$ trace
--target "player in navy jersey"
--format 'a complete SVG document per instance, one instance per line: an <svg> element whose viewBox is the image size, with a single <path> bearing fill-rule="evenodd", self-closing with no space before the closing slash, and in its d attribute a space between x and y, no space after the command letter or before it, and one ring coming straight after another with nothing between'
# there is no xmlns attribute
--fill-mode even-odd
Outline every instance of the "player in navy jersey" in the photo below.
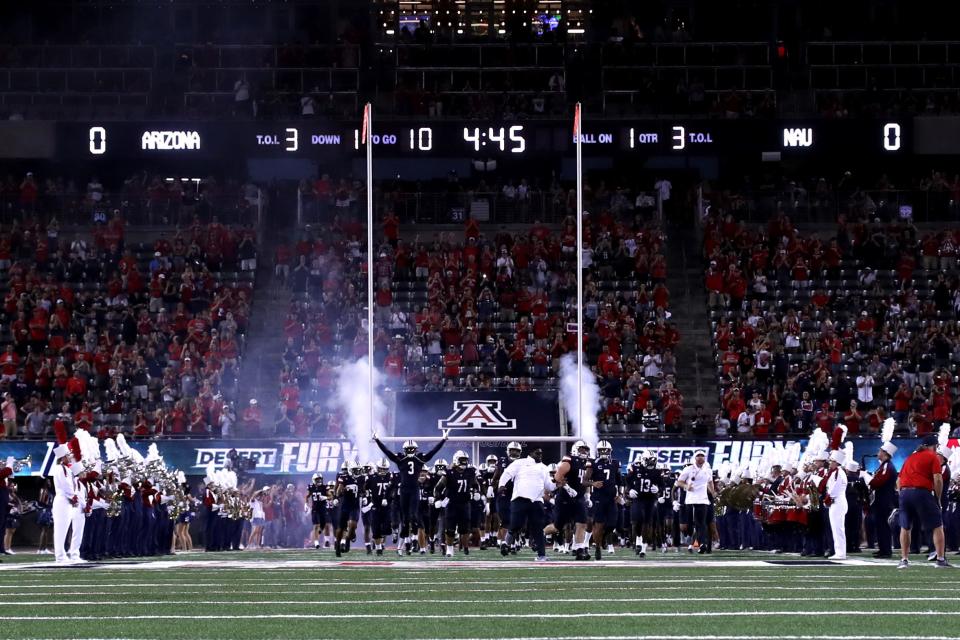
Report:
<svg viewBox="0 0 960 640"><path fill-rule="evenodd" d="M595 545L595 558L600 561L602 554L602 549L605 543L605 536L615 530L619 519L619 504L622 494L622 479L619 462L612 458L612 447L608 441L603 440L597 443L597 456L592 463L591 486L591 494L594 505L592 538ZM613 548L611 543L607 549L607 553L612 553Z"/></svg>
<svg viewBox="0 0 960 640"><path fill-rule="evenodd" d="M511 502L513 490L513 481L510 481L496 491L496 511L499 527L497 535L498 544L503 548L510 525ZM509 442L506 448L506 457L498 459L496 472L491 481L491 488L488 492L488 498L498 486L500 477L505 469L513 462L521 458L522 448L518 442Z"/></svg>
<svg viewBox="0 0 960 640"><path fill-rule="evenodd" d="M469 543L472 530L470 513L472 508L481 500L480 488L475 469L469 466L469 458L465 452L457 451L453 456L452 465L445 475L440 477L434 491L435 498L444 510L444 521L446 552L446 557L452 557L455 537L459 533L460 546L465 555L469 555Z"/></svg>
<svg viewBox="0 0 960 640"><path fill-rule="evenodd" d="M428 481L424 487L425 496L429 498L427 511L428 515L423 520L425 524L424 528L430 554L435 553L437 544L443 544L441 537L442 527L442 520L444 516L446 503L435 498L436 488L442 479L449 473L450 465L446 459L441 458L436 461Z"/></svg>
<svg viewBox="0 0 960 640"><path fill-rule="evenodd" d="M410 547L412 531L422 538L420 512L420 476L427 462L437 454L447 441L449 431L443 430L442 439L434 448L424 453L419 452L417 442L410 440L404 442L402 455L392 452L374 435L373 439L386 457L397 465L400 474L399 495L401 524L400 539L397 552L408 551Z"/></svg>
<svg viewBox="0 0 960 640"><path fill-rule="evenodd" d="M310 485L308 486L305 498L306 506L310 509L311 515L312 528L311 539L315 549L319 549L322 545L321 539L323 535L323 530L327 523L327 501L329 497L326 485L323 483L321 474L314 474Z"/></svg>
<svg viewBox="0 0 960 640"><path fill-rule="evenodd" d="M377 556L382 556L384 548L384 538L391 532L391 505L396 494L397 486L397 479L390 473L388 460L384 457L376 464L376 472L368 478L365 484L368 499L371 506L369 522L370 532Z"/></svg>
<svg viewBox="0 0 960 640"><path fill-rule="evenodd" d="M627 474L625 484L627 495L630 500L630 512L631 534L635 540L635 554L641 557L645 557L648 546L654 539L654 530L658 521L658 502L662 481L662 472L656 469L656 457L646 449L633 463Z"/></svg>
<svg viewBox="0 0 960 640"><path fill-rule="evenodd" d="M558 466L555 478L556 486L561 490L557 492L557 511L556 528L561 531L569 523L574 523L574 532L572 548L578 560L590 560L586 537L587 523L587 511L592 505L585 491L591 481L592 465L590 458L590 446L581 440L574 443L570 455L564 456Z"/></svg>
<svg viewBox="0 0 960 640"><path fill-rule="evenodd" d="M364 543L367 555L372 555L373 551L371 517L371 513L373 506L369 496L368 483L374 475L374 464L369 461L362 466L363 485L364 489L361 497L360 518L363 524Z"/></svg>
<svg viewBox="0 0 960 640"><path fill-rule="evenodd" d="M338 558L342 552L348 552L350 548L350 542L355 539L357 521L359 516L363 491L363 480L362 467L351 462L346 473L338 474L336 496L340 502L340 511L335 534L335 551Z"/></svg>
<svg viewBox="0 0 960 640"><path fill-rule="evenodd" d="M678 516L674 508L674 503L673 499L676 476L666 464L658 464L657 468L661 475L660 495L657 500L658 519L654 534L661 546L661 551L665 553L669 544L675 540L679 540L674 531Z"/></svg>
<svg viewBox="0 0 960 640"><path fill-rule="evenodd" d="M485 498L483 502L482 510L477 509L478 513L472 512L472 520L481 519L481 531L480 549L485 550L491 541L496 539L497 519L495 500L495 488L493 482L497 472L499 459L496 455L491 454L486 457L485 464L478 472L478 480L480 484L482 494Z"/></svg>

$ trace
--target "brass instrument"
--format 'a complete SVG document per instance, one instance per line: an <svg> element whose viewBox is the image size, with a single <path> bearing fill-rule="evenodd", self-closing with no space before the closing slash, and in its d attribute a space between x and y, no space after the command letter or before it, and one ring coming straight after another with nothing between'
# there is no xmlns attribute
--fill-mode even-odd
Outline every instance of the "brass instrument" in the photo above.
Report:
<svg viewBox="0 0 960 640"><path fill-rule="evenodd" d="M13 463L13 469L14 473L19 473L24 467L28 468L31 466L32 458L30 454L25 457L20 459L15 459Z"/></svg>

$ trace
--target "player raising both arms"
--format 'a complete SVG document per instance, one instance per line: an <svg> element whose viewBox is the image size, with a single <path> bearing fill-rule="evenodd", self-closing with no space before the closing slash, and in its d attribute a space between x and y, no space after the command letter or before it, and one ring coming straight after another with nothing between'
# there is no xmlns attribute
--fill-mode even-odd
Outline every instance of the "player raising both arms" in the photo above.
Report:
<svg viewBox="0 0 960 640"><path fill-rule="evenodd" d="M457 451L453 457L451 467L445 476L441 477L434 490L435 499L442 502L445 509L444 521L445 529L446 555L452 558L455 536L459 532L460 545L464 554L468 556L471 531L471 508L480 508L480 489L475 468L469 467L469 458L465 452Z"/></svg>
<svg viewBox="0 0 960 640"><path fill-rule="evenodd" d="M447 441L449 432L445 429L442 433L442 439L434 448L424 453L419 452L417 442L410 440L404 442L402 455L391 451L378 439L377 434L373 434L373 439L386 457L397 465L400 473L400 491L401 539L398 545L398 553L409 552L411 541L411 527L415 533L419 529L420 491L419 479L421 472L428 461L438 453Z"/></svg>

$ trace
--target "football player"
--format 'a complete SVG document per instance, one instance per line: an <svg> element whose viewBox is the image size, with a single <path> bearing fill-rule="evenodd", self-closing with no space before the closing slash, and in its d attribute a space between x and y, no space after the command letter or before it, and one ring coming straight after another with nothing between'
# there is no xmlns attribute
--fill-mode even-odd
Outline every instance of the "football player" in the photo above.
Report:
<svg viewBox="0 0 960 640"><path fill-rule="evenodd" d="M510 504L513 492L513 482L512 480L496 491L496 510L499 522L499 527L497 535L497 539L502 551L504 550L506 538L510 525L509 521L511 508ZM490 492L499 485L499 479L505 469L513 462L521 458L522 450L520 443L513 441L506 446L507 457L498 459L498 467L492 481Z"/></svg>
<svg viewBox="0 0 960 640"><path fill-rule="evenodd" d="M480 549L485 550L491 541L496 539L496 531L498 527L498 518L495 506L495 490L493 481L498 469L498 456L491 454L485 458L485 466L479 470L478 478L481 488L481 492L485 497L482 511L476 515L482 520L481 531ZM471 518L475 520L473 512Z"/></svg>
<svg viewBox="0 0 960 640"><path fill-rule="evenodd" d="M590 458L590 447L582 439L573 444L570 455L563 457L557 468L555 479L557 487L563 491L557 491L557 518L554 526L561 532L566 524L571 523L575 524L572 548L578 560L590 560L586 537L587 523L587 511L592 504L585 490L591 481L592 465Z"/></svg>
<svg viewBox="0 0 960 640"><path fill-rule="evenodd" d="M374 473L374 464L369 461L363 465L362 470L364 491L361 499L360 516L363 524L364 542L367 555L372 555L373 551L371 517L371 512L373 508L373 504L370 498L369 484L372 480Z"/></svg>
<svg viewBox="0 0 960 640"><path fill-rule="evenodd" d="M597 560L601 559L606 534L615 531L618 522L619 512L619 506L618 502L621 498L623 485L619 462L612 458L612 446L607 440L601 440L597 445L597 455L592 464L592 489L591 494L594 506L592 538L595 545L595 556ZM607 551L612 554L612 544Z"/></svg>
<svg viewBox="0 0 960 640"><path fill-rule="evenodd" d="M389 462L385 457L377 461L376 472L367 480L366 487L371 507L370 514L370 521L371 535L375 548L376 555L382 556L384 549L384 538L391 532L391 505L396 494L397 484L395 477L390 473Z"/></svg>
<svg viewBox="0 0 960 640"><path fill-rule="evenodd" d="M314 474L305 496L305 507L310 510L312 527L311 540L315 549L320 549L323 544L323 531L327 523L327 501L329 497L326 486L323 482L321 474Z"/></svg>
<svg viewBox="0 0 960 640"><path fill-rule="evenodd" d="M657 500L660 495L660 487L662 474L656 467L656 456L648 450L644 450L631 466L626 479L627 494L630 500L630 511L631 533L635 540L635 554L641 557L645 557L648 546L653 540L654 532L658 519Z"/></svg>
<svg viewBox="0 0 960 640"><path fill-rule="evenodd" d="M399 497L401 521L401 538L398 548L398 552L409 549L411 542L411 529L416 532L420 527L420 476L427 462L433 458L441 449L448 439L449 430L443 430L441 439L434 448L424 453L420 453L416 441L409 440L404 442L402 455L391 451L378 439L377 434L373 434L374 441L388 459L396 464L400 473Z"/></svg>
<svg viewBox="0 0 960 640"><path fill-rule="evenodd" d="M355 539L356 527L361 505L361 497L363 493L363 482L362 467L351 461L348 465L347 473L338 475L338 481L335 495L340 501L340 510L337 527L335 534L335 556L340 557L342 552L349 552L351 541Z"/></svg>
<svg viewBox="0 0 960 640"><path fill-rule="evenodd" d="M469 467L469 456L463 451L458 451L453 455L452 465L448 472L440 478L435 488L435 504L444 509L444 520L446 551L446 557L452 557L455 537L458 531L461 549L465 555L469 555L469 546L471 531L471 503L475 504L481 500L480 489L475 468Z"/></svg>

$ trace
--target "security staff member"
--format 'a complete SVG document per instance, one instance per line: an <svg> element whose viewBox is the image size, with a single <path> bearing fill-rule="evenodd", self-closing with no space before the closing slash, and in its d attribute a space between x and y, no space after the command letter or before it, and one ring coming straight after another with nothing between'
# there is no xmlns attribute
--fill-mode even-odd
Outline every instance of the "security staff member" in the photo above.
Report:
<svg viewBox="0 0 960 640"><path fill-rule="evenodd" d="M686 497L685 504L691 507L690 513L693 526L693 537L700 544L699 553L712 553L712 538L707 526L707 518L710 507L710 499L708 493L715 496L716 492L712 479L712 470L705 460L706 455L704 450L696 450L694 456L694 464L684 469L677 480L677 485L686 491Z"/></svg>
<svg viewBox="0 0 960 640"><path fill-rule="evenodd" d="M940 459L936 452L938 437L931 433L921 441L921 445L905 462L899 476L898 487L900 491L899 502L899 512L901 559L897 569L909 568L909 552L911 540L911 529L916 522L920 523L924 530L931 531L936 552L936 567L951 567L944 557L945 541L940 501L944 489Z"/></svg>
<svg viewBox="0 0 960 640"><path fill-rule="evenodd" d="M512 462L504 471L499 479L498 488L503 487L510 481L514 482L511 503L510 526L508 545L518 536L525 525L533 547L537 553L537 561L546 561L544 530L545 521L544 500L544 493L554 491L556 486L550 475L548 467L542 463L542 450L534 447L526 457Z"/></svg>

